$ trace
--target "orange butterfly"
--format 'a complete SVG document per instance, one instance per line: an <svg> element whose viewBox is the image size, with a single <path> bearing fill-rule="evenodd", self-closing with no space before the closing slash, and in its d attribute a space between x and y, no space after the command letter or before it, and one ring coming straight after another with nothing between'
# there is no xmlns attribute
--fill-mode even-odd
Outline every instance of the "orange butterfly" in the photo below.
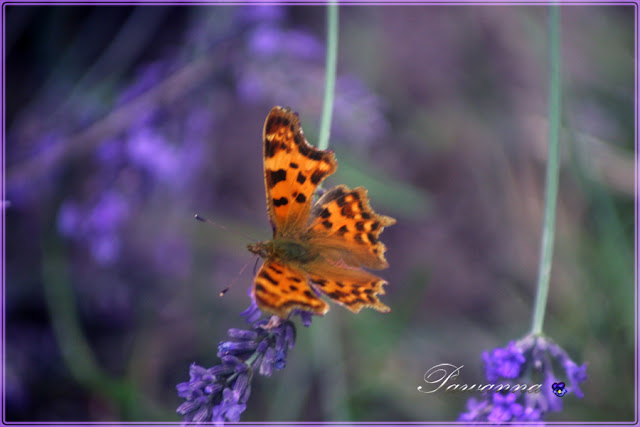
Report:
<svg viewBox="0 0 640 427"><path fill-rule="evenodd" d="M384 312L391 310L376 297L385 293L383 287L388 282L360 268L382 269L388 267L384 254L386 247L377 238L384 228L395 223L395 219L375 213L369 205L367 190L361 187L351 190L341 184L328 191L312 205L312 198L317 187L324 179L336 171L337 165L333 151L322 151L308 144L300 125L298 115L289 109L275 106L267 117L263 132L265 181L268 212L274 233L272 240L248 245L248 250L266 259L256 276L252 292L259 308L285 319L294 308L322 315L329 311L329 305L317 295L319 291L354 312L358 312L365 306Z"/></svg>

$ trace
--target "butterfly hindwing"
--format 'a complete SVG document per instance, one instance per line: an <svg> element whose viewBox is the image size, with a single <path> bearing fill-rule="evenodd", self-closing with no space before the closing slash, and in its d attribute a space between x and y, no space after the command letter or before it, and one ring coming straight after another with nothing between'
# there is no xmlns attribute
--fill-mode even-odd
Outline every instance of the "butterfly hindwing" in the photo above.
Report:
<svg viewBox="0 0 640 427"><path fill-rule="evenodd" d="M319 298L309 286L307 275L302 271L288 264L271 260L266 260L255 277L253 291L256 302L261 309L273 313L284 319L293 309L299 309L321 315L325 314L329 308L326 302Z"/></svg>
<svg viewBox="0 0 640 427"><path fill-rule="evenodd" d="M308 144L301 128L298 116L289 109L274 107L266 119L263 133L264 145L264 170L268 212L274 228L274 236L289 236L299 234L306 223L311 207L313 194L319 184L336 170L337 164L333 152L319 150Z"/></svg>
<svg viewBox="0 0 640 427"><path fill-rule="evenodd" d="M370 307L382 312L387 312L391 310L378 299L377 295L385 293L383 286L388 282L376 276L363 270L337 265L323 259L305 266L310 278L317 288L334 301L339 303L356 313L365 307Z"/></svg>
<svg viewBox="0 0 640 427"><path fill-rule="evenodd" d="M386 268L388 264L384 255L386 248L384 244L377 239L384 228L395 223L395 219L387 216L376 214L370 206L366 188L359 187L352 190L340 184L324 194L313 207L309 226L312 244L328 259L336 262L341 261L351 266L378 269Z"/></svg>

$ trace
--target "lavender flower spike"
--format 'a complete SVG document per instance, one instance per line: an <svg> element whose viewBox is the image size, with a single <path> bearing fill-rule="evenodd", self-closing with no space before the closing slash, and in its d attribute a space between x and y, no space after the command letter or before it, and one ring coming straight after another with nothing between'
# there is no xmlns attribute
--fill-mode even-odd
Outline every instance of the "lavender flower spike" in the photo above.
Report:
<svg viewBox="0 0 640 427"><path fill-rule="evenodd" d="M486 376L488 380L493 382L501 378L516 378L519 376L522 365L525 361L522 350L512 341L506 348L497 348L492 351L491 354L484 352L482 356L486 366Z"/></svg>
<svg viewBox="0 0 640 427"><path fill-rule="evenodd" d="M502 391L487 395L480 399L471 398L467 404L467 412L463 412L459 417L459 421L485 421L497 423L520 421L542 421L547 413L561 411L564 398L555 394L552 385L559 382L566 382L570 385L566 389L580 399L584 395L578 384L587 380L586 364L579 365L569 358L568 353L547 337L530 335L515 342L510 342L507 347L499 347L483 353L486 377L489 381L512 386L526 384L541 387L539 393L513 393L509 391ZM564 373L555 373L553 367L562 366Z"/></svg>
<svg viewBox="0 0 640 427"><path fill-rule="evenodd" d="M251 331L233 328L228 331L229 341L221 342L218 346L218 354L222 364L207 369L192 363L189 381L177 385L178 395L186 400L176 411L183 416L184 423L193 424L208 422L238 422L246 407L251 391L251 383L254 373L269 376L275 371L285 368L287 351L295 346L295 328L293 322L274 316L269 320L259 320L253 323ZM250 307L245 313L250 318L254 317L257 308Z"/></svg>

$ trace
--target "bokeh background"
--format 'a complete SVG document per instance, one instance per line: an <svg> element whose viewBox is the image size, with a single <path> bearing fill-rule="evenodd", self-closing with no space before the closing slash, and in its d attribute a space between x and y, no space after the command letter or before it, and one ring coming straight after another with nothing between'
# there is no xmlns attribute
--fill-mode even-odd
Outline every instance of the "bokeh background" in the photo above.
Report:
<svg viewBox="0 0 640 427"><path fill-rule="evenodd" d="M189 364L217 365L216 347L228 328L246 326L239 313L248 306L254 259L246 250L247 234L258 240L270 238L264 198L261 130L272 105L290 106L299 113L309 141L316 143L324 91L325 9L320 6L197 6L151 7L5 6L6 246L4 395L7 420L178 421L176 384L187 380ZM417 393L425 372L438 363L465 365L459 382L484 383L482 352L521 337L530 330L539 255L547 135L547 8L542 6L341 6L336 97L330 147L336 151L340 169L327 183L368 187L374 209L399 221L382 234L391 268L381 273L390 283L383 301L393 309L388 315L366 310L356 316L337 305L307 328L299 325L297 343L284 370L256 379L243 421L444 421L457 419L469 396ZM583 400L566 397L564 412L549 415L548 420L634 420L634 8L630 6L568 6L562 8L563 132L557 235L545 331L579 363L589 362ZM193 220L196 212L236 231L230 233ZM249 266L224 298L217 296L248 262Z"/></svg>

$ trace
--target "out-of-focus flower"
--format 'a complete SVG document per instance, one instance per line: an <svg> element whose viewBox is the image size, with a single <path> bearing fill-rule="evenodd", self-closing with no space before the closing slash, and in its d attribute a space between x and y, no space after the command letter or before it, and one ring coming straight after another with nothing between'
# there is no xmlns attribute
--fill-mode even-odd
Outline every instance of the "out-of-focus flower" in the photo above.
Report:
<svg viewBox="0 0 640 427"><path fill-rule="evenodd" d="M482 419L482 417L489 403L487 399L479 400L475 398L470 398L467 402L467 408L468 412L461 413L458 419L460 421L470 421Z"/></svg>
<svg viewBox="0 0 640 427"><path fill-rule="evenodd" d="M258 24L262 25L269 24L273 24L282 21L285 16L285 10L283 6L277 5L254 5L248 6L239 7L236 12L236 18L239 23L244 24L249 24L253 25Z"/></svg>
<svg viewBox="0 0 640 427"><path fill-rule="evenodd" d="M516 419L523 413L523 407L517 401L517 397L514 393L509 393L505 395L496 392L493 396L493 403L492 408L487 417L487 420L491 422L504 422L509 421L515 418Z"/></svg>
<svg viewBox="0 0 640 427"><path fill-rule="evenodd" d="M492 383L512 386L525 383L532 387L538 377L542 379L540 393L526 393L503 390L493 393L489 393L480 400L473 398L467 402L467 412L461 413L459 421L478 421L501 422L526 421L541 421L548 412L557 412L562 410L562 398L553 393L552 385L557 382L559 377L567 380L571 385L567 390L582 399L583 394L577 385L587 379L586 364L578 365L572 361L564 350L548 338L539 336L528 336L515 342L511 342L504 348L500 347L483 353L486 377ZM556 375L553 369L554 365L561 366L565 375Z"/></svg>
<svg viewBox="0 0 640 427"><path fill-rule="evenodd" d="M322 97L325 81L325 44L309 32L282 28L281 22L273 20L251 28L247 35L244 55L234 65L237 81L237 92L240 99L249 104L263 103L293 106L300 111L305 111L305 117L319 117L322 109ZM337 76L335 94L332 136L342 142L340 144L369 145L378 140L382 140L388 131L389 125L383 113L384 106L380 97L376 96L366 84L353 75L343 74Z"/></svg>
<svg viewBox="0 0 640 427"><path fill-rule="evenodd" d="M485 351L482 355L486 370L486 376L489 381L494 381L501 377L508 378L515 378L519 376L521 367L525 360L521 350L516 346L514 342L510 342L506 348L496 348L490 353Z"/></svg>
<svg viewBox="0 0 640 427"><path fill-rule="evenodd" d="M127 140L127 153L131 162L154 176L157 181L167 183L179 178L181 162L179 156L179 149L175 146L171 145L159 131L145 125L144 127L133 130Z"/></svg>
<svg viewBox="0 0 640 427"><path fill-rule="evenodd" d="M110 264L117 260L121 246L121 239L119 233L130 215L129 205L120 193L113 191L104 192L93 206L83 206L72 200L64 202L59 210L57 223L59 232L69 238L86 242L91 253L96 261L102 264Z"/></svg>

